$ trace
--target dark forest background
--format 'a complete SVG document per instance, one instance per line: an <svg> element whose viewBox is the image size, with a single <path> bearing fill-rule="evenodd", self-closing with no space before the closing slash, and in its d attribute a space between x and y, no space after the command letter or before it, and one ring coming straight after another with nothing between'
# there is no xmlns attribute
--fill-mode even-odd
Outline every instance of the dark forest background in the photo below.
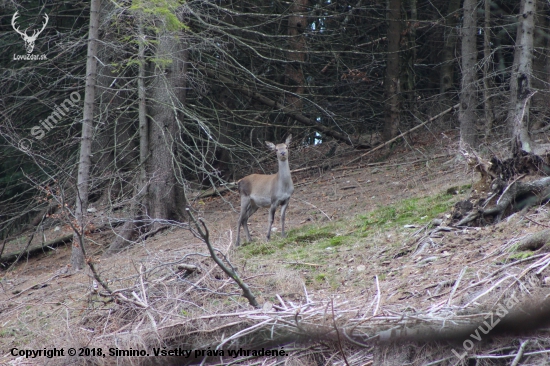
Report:
<svg viewBox="0 0 550 366"><path fill-rule="evenodd" d="M549 2L526 0L386 0L203 1L149 0L112 2L46 1L0 1L0 239L5 239L60 207L68 207L76 221L83 220L75 211L85 212L87 201L129 205L132 217L154 229L158 219L179 219L185 216L186 187L215 186L242 178L243 168L265 156L264 140L281 142L290 132L302 146L334 141L362 149L370 149L445 111L426 131L460 130L460 147L483 152L496 143L508 154L534 150L533 135L549 129ZM46 60L19 60L16 55L26 55L24 42L11 23L29 35L43 26L47 14L48 24L38 36L32 55L45 55ZM83 157L89 159L88 191L83 191L78 177ZM94 13L99 36L88 43ZM125 228L128 239L136 226L135 220ZM114 242L113 251L124 244ZM80 145L89 142L88 151Z"/></svg>

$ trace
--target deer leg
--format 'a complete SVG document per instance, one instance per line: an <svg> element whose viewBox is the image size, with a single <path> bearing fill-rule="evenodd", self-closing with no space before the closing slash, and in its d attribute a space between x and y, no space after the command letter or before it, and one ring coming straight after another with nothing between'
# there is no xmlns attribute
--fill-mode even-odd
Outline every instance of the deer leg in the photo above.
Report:
<svg viewBox="0 0 550 366"><path fill-rule="evenodd" d="M238 246L240 245L240 234L242 223L242 221L243 215L241 211L238 221L237 235L235 245Z"/></svg>
<svg viewBox="0 0 550 366"><path fill-rule="evenodd" d="M285 218L286 210L288 206L289 200L287 200L282 204L281 211L281 226L282 230L281 235L282 237L286 237L285 230Z"/></svg>
<svg viewBox="0 0 550 366"><path fill-rule="evenodd" d="M277 203L272 203L269 211L268 224L267 239L269 242L270 238L271 230L274 219L275 212L277 208Z"/></svg>
<svg viewBox="0 0 550 366"><path fill-rule="evenodd" d="M248 240L250 241L250 235L248 231L247 223L248 217L247 215L249 210L250 204L250 197L242 196L241 197L241 208L239 217L238 222L237 234L236 243L235 245L238 246L240 245L240 236L241 226L244 226L245 230L245 232L247 235Z"/></svg>
<svg viewBox="0 0 550 366"><path fill-rule="evenodd" d="M243 220L244 224L245 234L246 232L248 242L250 242L252 241L248 226L248 220L257 210L259 208L252 203L251 203L246 213L246 215Z"/></svg>

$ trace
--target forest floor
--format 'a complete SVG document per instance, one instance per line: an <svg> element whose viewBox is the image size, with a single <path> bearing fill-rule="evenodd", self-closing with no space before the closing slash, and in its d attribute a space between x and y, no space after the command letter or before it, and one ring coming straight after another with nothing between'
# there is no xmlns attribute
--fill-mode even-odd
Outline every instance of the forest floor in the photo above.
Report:
<svg viewBox="0 0 550 366"><path fill-rule="evenodd" d="M221 196L192 199L195 216L203 218L209 229L212 243L229 258L262 304L268 302L277 303L279 298L288 303L300 303L306 296L310 300L335 299L341 303L349 301L371 307L376 298L378 313L398 313L404 309L431 309L447 304L492 305L501 292L482 294L482 288L472 286L506 264L517 262L510 270L517 278L528 265L531 254L514 252L513 245L523 236L543 229L538 223L548 223L548 207L543 206L510 216L498 224L484 227L454 228L420 239L429 229L434 219L441 219L443 227L449 220L453 205L466 197L479 176L457 159L456 134L451 132L438 136L424 136L412 145L400 145L390 154L383 150L356 160L363 152L332 145L293 148L290 152L291 169L300 171L294 173L295 191L287 212L287 239L280 238L278 213L271 242L266 242L267 210L260 210L248 221L254 242L233 248L239 204L239 195L231 191ZM90 313L108 315L114 305L97 299L91 290L94 281L88 269L72 275L64 274L70 255L70 246L63 246L42 255L22 260L9 272L0 272L0 364L25 365L62 364L66 361L42 358L30 359L17 358L9 351L15 347L19 349L67 348L76 345L97 347L103 334L124 330L126 321L122 318L97 324ZM136 285L142 265L149 270L169 266L183 259L200 267L210 277L201 284L218 292L232 292L230 303L243 309L250 308L237 289L229 290L227 279L210 261L205 245L187 229L173 227L117 255L102 258L101 253L114 237L110 230L91 235L88 253L93 256L100 275L114 290ZM207 293L193 297L196 306L207 312L224 312L224 301L209 302ZM107 215L100 207L94 217L96 227L101 227ZM71 232L66 226L54 232L53 228L46 232L48 239ZM547 268L541 275L543 291L550 272ZM168 272L166 283L176 284L177 280ZM273 163L263 165L268 172L276 169ZM191 282L185 281L180 284L189 291ZM460 278L456 289L451 284Z"/></svg>

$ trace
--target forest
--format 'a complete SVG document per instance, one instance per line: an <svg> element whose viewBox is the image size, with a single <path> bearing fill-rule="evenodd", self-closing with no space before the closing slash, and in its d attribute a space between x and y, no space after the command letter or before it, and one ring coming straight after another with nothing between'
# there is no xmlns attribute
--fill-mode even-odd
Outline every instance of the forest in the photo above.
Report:
<svg viewBox="0 0 550 366"><path fill-rule="evenodd" d="M309 337L333 344L329 348L296 357L298 364L400 364L411 352L404 345L394 358L359 351L348 361L337 321L320 329L298 323L271 340L261 339L278 321L259 317L262 327L239 328L233 317L210 328L168 321L163 316L179 306L175 301L154 309L148 302L170 272L154 272L161 264L133 264L132 284L114 286L99 258L114 260L134 246L178 229L208 245L208 253L225 272L216 275L233 279L251 307L261 309L253 294L224 254L210 243L219 230L210 225L206 212L237 212L237 182L250 173L275 174L274 155L266 149L265 140L278 144L292 134L289 160L298 188L313 170L332 174L362 160L356 174L366 174L384 159L399 167L427 146L441 146L451 165L466 167L457 184L469 176L471 192L452 188L460 201L448 203L448 228L494 227L519 211L544 210L550 197L550 138L550 2L541 0L173 0L76 1L18 0L0 2L0 233L0 286L27 257L66 244L71 256L64 259L67 276L84 271L103 307L123 306L113 310L124 327L144 322L151 325L139 340L127 340L124 347L174 347L182 342L189 348L237 349L245 343L268 349ZM520 240L519 247L533 251L539 278L549 259L536 251L550 247L550 231L546 229ZM394 312L373 324L381 340L388 324L405 326L400 336L387 336L397 342L417 340ZM362 321L352 322L347 325L362 331L361 336L345 335L352 346L371 342ZM291 323L297 307L279 297L281 316ZM303 240L327 240L334 244L339 234L294 234ZM441 335L442 339L463 339L472 324L456 323L464 328ZM193 276L198 266L179 264L177 278ZM513 360L517 366L530 344L522 340ZM440 231L430 226L415 245L423 250L422 242ZM113 327L112 321L94 313L80 323L103 321ZM438 327L442 318L423 320L428 333ZM335 218L304 197L323 219ZM174 336L181 331L197 333L196 341ZM473 359L463 364L494 364L491 358ZM448 305L460 283L465 267L453 284ZM361 230L374 226L363 211ZM64 339L83 345L83 336L67 335ZM339 182L341 190L354 190L357 183ZM416 252L397 248L394 259ZM45 232L64 232L48 242ZM347 229L341 235L354 237L359 229ZM89 358L81 364L99 364L101 358ZM122 364L142 364L136 359L126 358ZM548 352L550 341L546 338L541 348ZM337 363L326 354L339 353ZM539 227L548 228L546 215ZM373 317L380 314L375 300ZM359 183L372 181L366 175ZM239 356L244 365L249 356ZM212 340L225 329L221 339Z"/></svg>

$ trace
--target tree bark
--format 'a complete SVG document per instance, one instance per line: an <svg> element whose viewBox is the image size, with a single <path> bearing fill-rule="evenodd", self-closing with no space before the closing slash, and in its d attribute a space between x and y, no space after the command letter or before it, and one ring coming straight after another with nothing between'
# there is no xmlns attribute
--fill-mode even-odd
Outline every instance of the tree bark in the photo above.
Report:
<svg viewBox="0 0 550 366"><path fill-rule="evenodd" d="M460 5L460 0L450 0L448 4L447 17L445 21L444 40L441 63L440 76L440 93L445 94L453 88L454 84L455 50L457 39L457 32L456 27L458 23L459 16L458 12ZM450 99L448 95L444 97Z"/></svg>
<svg viewBox="0 0 550 366"><path fill-rule="evenodd" d="M404 108L414 113L417 107L416 98L416 92L415 88L416 84L416 76L415 67L417 56L416 38L418 25L417 0L407 0L406 3L409 15L406 21L407 27L408 28L401 33L406 34L406 50L401 52L400 53L403 59L403 78L402 76L403 84L402 90Z"/></svg>
<svg viewBox="0 0 550 366"><path fill-rule="evenodd" d="M524 238L518 242L517 250L520 251L529 250L533 251L538 250L546 246L546 247L550 246L550 228L542 231L531 234L528 237Z"/></svg>
<svg viewBox="0 0 550 366"><path fill-rule="evenodd" d="M181 121L183 116L180 112L185 104L185 80L187 51L183 49L183 44L172 32L164 31L159 35L156 56L158 62L155 67L154 74L155 74L154 83L151 88L152 100L150 107L149 141L150 155L148 167L150 183L148 193L148 199L149 217L154 220L163 219L178 219L183 218L182 210L186 203L176 178L175 158L176 154L176 135L178 131L178 125ZM151 229L156 230L163 224L155 220Z"/></svg>
<svg viewBox="0 0 550 366"><path fill-rule="evenodd" d="M529 134L529 115L530 99L533 94L531 88L531 84L533 53L533 38L535 26L536 0L522 0L520 8L519 20L514 57L514 61L510 83L510 106L508 117L512 138L512 150L514 154L521 150L528 152L532 152L533 147Z"/></svg>
<svg viewBox="0 0 550 366"><path fill-rule="evenodd" d="M146 90L145 79L146 75L145 64L145 47L146 37L143 28L143 21L140 17L138 27L138 59L139 63L138 78L137 82L138 86L138 92L139 102L138 111L139 125L140 147L139 152L140 163L138 189L139 189L138 202L141 206L146 204L142 198L147 196L148 187L147 180L147 160L149 156L149 124L147 119L146 100ZM144 207L143 211L147 213L147 207Z"/></svg>
<svg viewBox="0 0 550 366"><path fill-rule="evenodd" d="M86 224L86 212L88 204L89 178L91 160L94 108L95 90L97 62L96 60L99 23L100 0L91 0L89 32L86 71L86 81L80 150L77 184L76 206L75 211L76 225L76 231L73 236L73 244L70 263L73 270L79 270L83 268L85 263L85 255L84 240Z"/></svg>
<svg viewBox="0 0 550 366"><path fill-rule="evenodd" d="M146 165L149 152L149 131L146 110L145 63L145 47L146 39L143 29L143 19L141 14L137 14L138 20L137 36L138 50L138 59L139 63L137 83L139 103L138 108L139 130L140 141L139 158L140 164L139 171L127 220L107 250L106 254L110 254L118 252L129 244L136 231L136 220L139 220L147 210L147 203L144 198L147 197L147 190L148 190Z"/></svg>
<svg viewBox="0 0 550 366"><path fill-rule="evenodd" d="M111 32L102 29L102 41L98 45L97 58L102 61L98 64L97 75L97 109L91 160L92 168L93 184L90 188L90 198L100 194L100 198L95 200L97 205L107 205L123 191L128 188L127 179L121 179L123 172L127 172L135 168L137 157L136 141L132 137L135 131L133 118L127 110L125 104L128 100L129 94L122 81L131 76L126 73L121 75L113 65L118 63L120 59L115 45L117 41L116 36ZM100 13L100 19L107 18L114 8L114 4L104 1Z"/></svg>
<svg viewBox="0 0 550 366"><path fill-rule="evenodd" d="M459 116L460 128L460 143L461 147L470 147L475 149L477 145L476 116L475 110L477 105L476 90L476 85L477 75L476 71L477 53L476 33L477 29L477 0L464 0L463 11L462 44L461 48L462 54L462 78L460 98Z"/></svg>
<svg viewBox="0 0 550 366"><path fill-rule="evenodd" d="M533 133L547 125L548 105L548 97L547 93L550 88L550 37L547 37L547 30L550 26L550 3L545 0L538 0L537 13L535 20L534 49L541 51L533 53L533 69L532 86L534 90L540 90L541 92L534 95L531 102L531 112L538 111L538 114L530 113L530 131Z"/></svg>
<svg viewBox="0 0 550 366"><path fill-rule="evenodd" d="M385 114L384 125L382 135L384 141L388 141L398 134L400 122L399 113L399 102L400 84L399 73L400 69L399 56L399 48L401 32L401 0L388 0L388 30L387 34L388 43L386 72L384 84L385 92Z"/></svg>
<svg viewBox="0 0 550 366"><path fill-rule="evenodd" d="M492 78L489 74L489 66L491 63L491 38L490 36L491 32L490 23L491 15L490 6L491 0L484 0L484 50L483 73L483 88L484 102L485 124L485 139L490 135L493 126L494 116L490 93L492 82L491 83Z"/></svg>
<svg viewBox="0 0 550 366"><path fill-rule="evenodd" d="M307 10L308 0L294 0L289 10L291 14L288 20L287 33L289 37L289 49L287 56L288 61L285 70L285 83L290 92L286 97L287 104L294 109L301 112L303 105L300 95L304 94L304 89L305 81L302 66L305 61L306 53L304 52L306 48L306 40L303 34L307 27L307 17L303 13Z"/></svg>

